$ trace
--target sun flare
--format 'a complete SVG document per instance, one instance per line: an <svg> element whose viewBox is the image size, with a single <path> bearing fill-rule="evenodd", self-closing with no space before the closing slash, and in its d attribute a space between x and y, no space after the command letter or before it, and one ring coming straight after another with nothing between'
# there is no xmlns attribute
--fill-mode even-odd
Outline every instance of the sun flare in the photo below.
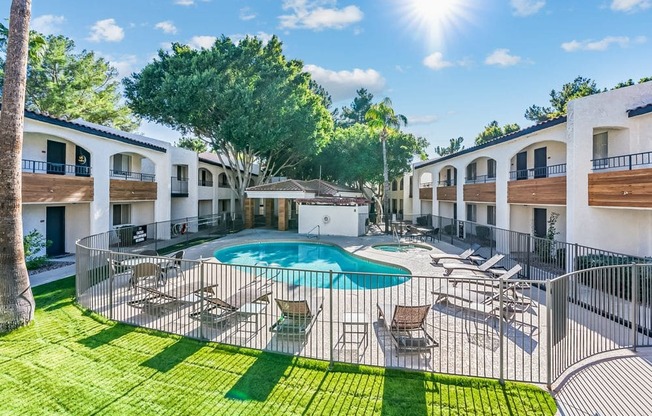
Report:
<svg viewBox="0 0 652 416"><path fill-rule="evenodd" d="M447 36L451 36L451 32L460 30L464 24L471 20L471 0L403 0L399 2L399 11L409 31L416 37L426 41L428 48L443 48Z"/></svg>

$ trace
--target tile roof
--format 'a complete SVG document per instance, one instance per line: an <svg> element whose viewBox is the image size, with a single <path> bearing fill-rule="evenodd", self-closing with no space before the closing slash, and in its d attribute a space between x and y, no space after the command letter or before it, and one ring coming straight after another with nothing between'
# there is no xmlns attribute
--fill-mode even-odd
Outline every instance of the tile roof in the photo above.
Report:
<svg viewBox="0 0 652 416"><path fill-rule="evenodd" d="M627 110L628 117L632 117L645 114L650 113L652 112L652 103L651 103L644 106L640 106L633 109Z"/></svg>
<svg viewBox="0 0 652 416"><path fill-rule="evenodd" d="M320 197L322 198L304 199L296 199L297 204L314 205L318 205L353 206L366 205L371 202L365 198L361 197Z"/></svg>
<svg viewBox="0 0 652 416"><path fill-rule="evenodd" d="M230 165L228 160L225 160L226 163L222 163L216 153L210 152L203 152L199 154L199 161L202 162L207 163L210 165L220 166L226 169L231 169L231 165ZM258 176L259 170L258 165L254 165L252 175L254 176Z"/></svg>
<svg viewBox="0 0 652 416"><path fill-rule="evenodd" d="M25 110L25 117L31 119L67 128L86 133L95 135L125 143L134 145L165 153L171 144L163 141L132 133L124 132L119 130L93 123L88 122L80 119L76 119L71 121L51 116L36 112Z"/></svg>
<svg viewBox="0 0 652 416"><path fill-rule="evenodd" d="M341 192L357 192L356 190L344 187L325 181L317 179L307 181L299 180L290 179L282 181L269 183L246 188L246 191L284 191L307 192L314 193L318 195L334 196Z"/></svg>

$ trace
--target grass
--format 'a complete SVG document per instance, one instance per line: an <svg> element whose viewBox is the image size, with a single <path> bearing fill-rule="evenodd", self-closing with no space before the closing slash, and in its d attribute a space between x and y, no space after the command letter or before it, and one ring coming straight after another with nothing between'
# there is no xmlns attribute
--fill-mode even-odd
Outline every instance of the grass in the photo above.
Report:
<svg viewBox="0 0 652 416"><path fill-rule="evenodd" d="M120 414L169 415L188 414L349 414L412 415L426 414L459 415L553 415L556 411L555 403L548 393L534 386L517 383L500 384L492 380L448 376L339 364L330 372L327 363L287 356L202 342L111 322L81 309L73 302L74 280L70 278L34 288L36 302L35 321L29 326L0 337L0 414Z"/></svg>

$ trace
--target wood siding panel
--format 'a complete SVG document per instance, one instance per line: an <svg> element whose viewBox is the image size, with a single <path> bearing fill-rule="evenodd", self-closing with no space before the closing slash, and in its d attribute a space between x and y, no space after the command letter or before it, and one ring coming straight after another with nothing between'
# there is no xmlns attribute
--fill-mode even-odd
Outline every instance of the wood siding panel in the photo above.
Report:
<svg viewBox="0 0 652 416"><path fill-rule="evenodd" d="M457 193L456 186L446 186L442 187L438 187L437 190L437 200L440 201L451 201L455 202L457 199Z"/></svg>
<svg viewBox="0 0 652 416"><path fill-rule="evenodd" d="M90 177L60 175L29 173L22 173L22 203L64 203L91 202L94 198L94 179Z"/></svg>
<svg viewBox="0 0 652 416"><path fill-rule="evenodd" d="M154 182L147 182L112 179L110 181L110 202L119 201L148 201L157 199L157 184Z"/></svg>
<svg viewBox="0 0 652 416"><path fill-rule="evenodd" d="M425 188L419 188L419 198L422 200L432 200L433 196L433 188L429 187Z"/></svg>
<svg viewBox="0 0 652 416"><path fill-rule="evenodd" d="M637 169L635 170L630 170L610 172L590 173L588 176L588 206L628 207L645 208L652 208L652 169Z"/></svg>
<svg viewBox="0 0 652 416"><path fill-rule="evenodd" d="M523 180L513 180L508 183L508 203L540 205L566 205L566 185L567 181L565 176Z"/></svg>
<svg viewBox="0 0 652 416"><path fill-rule="evenodd" d="M494 181L490 183L468 184L464 185L463 193L464 197L464 201L496 203L496 185Z"/></svg>

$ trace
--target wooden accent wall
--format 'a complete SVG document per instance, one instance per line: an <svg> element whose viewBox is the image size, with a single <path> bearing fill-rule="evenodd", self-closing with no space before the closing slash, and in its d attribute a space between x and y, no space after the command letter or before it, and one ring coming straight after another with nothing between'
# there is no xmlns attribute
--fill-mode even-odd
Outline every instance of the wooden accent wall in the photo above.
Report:
<svg viewBox="0 0 652 416"><path fill-rule="evenodd" d="M647 208L652 208L652 169L637 169L635 170L628 170L608 172L589 173L588 178L588 206L626 207Z"/></svg>
<svg viewBox="0 0 652 416"><path fill-rule="evenodd" d="M489 183L465 184L463 190L464 201L496 203L496 185L494 181Z"/></svg>
<svg viewBox="0 0 652 416"><path fill-rule="evenodd" d="M266 222L266 226L272 226L273 219L274 215L274 199L269 198L264 200L265 208Z"/></svg>
<svg viewBox="0 0 652 416"><path fill-rule="evenodd" d="M456 186L445 186L443 187L437 187L437 200L440 201L451 201L455 202L457 199L457 193Z"/></svg>
<svg viewBox="0 0 652 416"><path fill-rule="evenodd" d="M525 204L566 205L566 176L533 179L521 180L513 180L508 182L508 203Z"/></svg>
<svg viewBox="0 0 652 416"><path fill-rule="evenodd" d="M244 203L244 228L249 229L253 228L254 224L254 200L250 198L245 198Z"/></svg>
<svg viewBox="0 0 652 416"><path fill-rule="evenodd" d="M428 187L424 188L419 188L419 196L420 200L432 200L433 196L433 188L431 187Z"/></svg>
<svg viewBox="0 0 652 416"><path fill-rule="evenodd" d="M22 203L62 203L91 202L94 198L94 179L90 177L29 173L22 172Z"/></svg>
<svg viewBox="0 0 652 416"><path fill-rule="evenodd" d="M157 182L147 182L113 179L112 179L110 181L110 201L149 201L157 199Z"/></svg>
<svg viewBox="0 0 652 416"><path fill-rule="evenodd" d="M278 198L278 231L286 231L288 224L288 213L287 200L283 198Z"/></svg>

